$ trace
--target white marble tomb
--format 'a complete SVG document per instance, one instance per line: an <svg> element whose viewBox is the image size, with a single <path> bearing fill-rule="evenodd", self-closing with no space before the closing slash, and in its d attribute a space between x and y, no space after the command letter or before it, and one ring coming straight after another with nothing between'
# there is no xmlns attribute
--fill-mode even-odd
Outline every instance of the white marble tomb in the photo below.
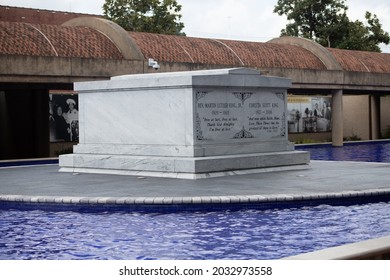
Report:
<svg viewBox="0 0 390 280"><path fill-rule="evenodd" d="M106 81L80 82L75 84L75 89L79 94L79 144L74 147L74 153L60 156L60 171L169 177L192 179L277 170L308 168L309 160L309 153L301 151L294 151L294 145L288 141L286 113L287 107L287 90L291 85L291 81L285 78L262 76L258 71L246 68L212 70L116 76Z"/></svg>

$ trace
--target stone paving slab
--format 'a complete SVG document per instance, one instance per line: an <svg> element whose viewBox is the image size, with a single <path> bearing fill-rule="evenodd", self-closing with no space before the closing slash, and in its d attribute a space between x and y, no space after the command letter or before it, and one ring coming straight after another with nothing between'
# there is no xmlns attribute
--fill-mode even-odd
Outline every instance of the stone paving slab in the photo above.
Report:
<svg viewBox="0 0 390 280"><path fill-rule="evenodd" d="M95 174L63 173L58 172L58 165L50 165L0 168L0 202L56 203L79 204L125 204L129 205L166 204L213 204L283 202L303 200L334 199L382 195L390 197L390 163L380 163L312 161L310 169L305 170L285 171L223 177L195 180L190 180L129 176Z"/></svg>

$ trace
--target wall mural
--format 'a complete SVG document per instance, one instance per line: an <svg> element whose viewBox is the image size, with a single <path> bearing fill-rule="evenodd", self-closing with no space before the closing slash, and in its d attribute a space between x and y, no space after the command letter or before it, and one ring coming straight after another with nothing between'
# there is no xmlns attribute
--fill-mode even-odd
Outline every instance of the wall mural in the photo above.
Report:
<svg viewBox="0 0 390 280"><path fill-rule="evenodd" d="M288 129L289 133L304 133L327 132L331 132L331 107L332 101L331 97L322 97L296 96L290 95L292 96L288 96L288 101L287 105L288 113Z"/></svg>

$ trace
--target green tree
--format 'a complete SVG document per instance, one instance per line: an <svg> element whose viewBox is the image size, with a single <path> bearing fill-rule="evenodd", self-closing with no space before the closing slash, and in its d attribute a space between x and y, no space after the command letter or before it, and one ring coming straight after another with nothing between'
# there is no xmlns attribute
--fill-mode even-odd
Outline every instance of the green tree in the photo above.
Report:
<svg viewBox="0 0 390 280"><path fill-rule="evenodd" d="M350 21L347 15L348 7L345 0L279 0L275 6L274 12L280 15L286 15L289 22L281 32L281 36L293 36L311 39L327 47L380 52L379 43L389 44L390 40L389 34L383 30L378 18L369 12L366 12L365 17L366 24L361 21Z"/></svg>
<svg viewBox="0 0 390 280"><path fill-rule="evenodd" d="M134 31L156 33L166 34L185 35L182 31L184 24L180 22L181 16L180 12L182 6L178 4L176 0L106 0L103 6L104 17L116 23L128 31Z"/></svg>

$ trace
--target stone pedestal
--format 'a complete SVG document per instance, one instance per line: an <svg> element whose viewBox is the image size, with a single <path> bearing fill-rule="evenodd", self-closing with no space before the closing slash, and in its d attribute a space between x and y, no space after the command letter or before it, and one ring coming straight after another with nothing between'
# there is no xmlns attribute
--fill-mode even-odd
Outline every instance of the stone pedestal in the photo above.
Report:
<svg viewBox="0 0 390 280"><path fill-rule="evenodd" d="M185 178L193 179L249 172L261 172L267 170L280 170L308 167L309 156L307 152L295 151L287 136L286 104L287 106L286 89L291 86L291 81L283 78L262 76L258 71L244 68L183 72L117 76L108 81L83 82L75 84L75 89L79 94L79 121L80 133L79 144L74 147L74 154L60 156L60 171L120 174Z"/></svg>

